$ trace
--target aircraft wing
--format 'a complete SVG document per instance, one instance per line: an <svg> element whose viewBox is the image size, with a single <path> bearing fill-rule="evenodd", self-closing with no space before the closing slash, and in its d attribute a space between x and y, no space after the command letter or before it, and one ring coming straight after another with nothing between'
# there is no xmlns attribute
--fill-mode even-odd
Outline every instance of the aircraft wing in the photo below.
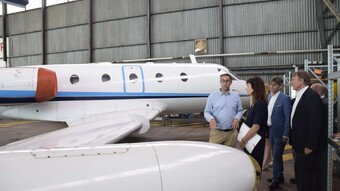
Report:
<svg viewBox="0 0 340 191"><path fill-rule="evenodd" d="M144 110L138 109L140 110L135 110L119 111L94 115L83 118L76 121L68 122L70 126L66 128L20 141L12 143L0 148L0 150L21 150L41 148L48 148L46 149L54 148L100 146L109 143L113 143L118 141L132 133L139 130L139 133L144 133L150 128L150 120L154 119L161 111L156 109Z"/></svg>

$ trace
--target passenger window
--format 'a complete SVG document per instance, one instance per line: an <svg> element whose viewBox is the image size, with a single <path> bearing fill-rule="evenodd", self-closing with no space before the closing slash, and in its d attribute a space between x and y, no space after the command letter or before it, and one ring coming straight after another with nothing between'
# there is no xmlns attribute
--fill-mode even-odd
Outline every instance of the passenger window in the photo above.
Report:
<svg viewBox="0 0 340 191"><path fill-rule="evenodd" d="M111 80L110 76L107 74L103 74L102 77L102 82L106 82Z"/></svg>
<svg viewBox="0 0 340 191"><path fill-rule="evenodd" d="M164 77L161 73L157 73L155 76L155 77L158 83L159 81L159 83L163 82L164 78Z"/></svg>
<svg viewBox="0 0 340 191"><path fill-rule="evenodd" d="M75 84L79 82L79 77L75 74L73 74L70 78L70 80L71 84Z"/></svg>
<svg viewBox="0 0 340 191"><path fill-rule="evenodd" d="M138 79L138 77L135 73L131 73L129 77L129 80L133 82L131 83L136 83Z"/></svg>
<svg viewBox="0 0 340 191"><path fill-rule="evenodd" d="M181 80L184 82L185 82L189 79L188 78L186 73L181 73L180 76L181 76Z"/></svg>

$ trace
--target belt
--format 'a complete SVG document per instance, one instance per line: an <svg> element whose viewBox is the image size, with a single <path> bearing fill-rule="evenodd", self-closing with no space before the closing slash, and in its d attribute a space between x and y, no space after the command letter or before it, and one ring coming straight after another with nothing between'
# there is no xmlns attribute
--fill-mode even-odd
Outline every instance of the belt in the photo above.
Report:
<svg viewBox="0 0 340 191"><path fill-rule="evenodd" d="M232 129L218 129L216 130L227 132L234 130Z"/></svg>

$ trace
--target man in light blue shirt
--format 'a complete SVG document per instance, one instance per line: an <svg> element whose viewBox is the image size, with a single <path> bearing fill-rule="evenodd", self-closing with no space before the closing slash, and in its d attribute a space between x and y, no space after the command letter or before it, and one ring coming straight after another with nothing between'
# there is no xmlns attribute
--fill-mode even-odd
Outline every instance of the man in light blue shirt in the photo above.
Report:
<svg viewBox="0 0 340 191"><path fill-rule="evenodd" d="M230 74L225 73L220 75L220 81L221 87L219 91L214 92L209 95L206 106L204 111L204 115L205 119L209 122L209 126L211 129L210 135L209 142L235 147L236 141L237 130L240 124L240 120L242 116L242 105L240 97L238 94L230 91L230 87L232 83L232 78Z"/></svg>

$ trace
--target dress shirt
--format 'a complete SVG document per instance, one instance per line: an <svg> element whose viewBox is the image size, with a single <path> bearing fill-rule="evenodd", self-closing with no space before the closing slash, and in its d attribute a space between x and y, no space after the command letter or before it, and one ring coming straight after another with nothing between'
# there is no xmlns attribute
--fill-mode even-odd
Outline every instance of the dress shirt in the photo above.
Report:
<svg viewBox="0 0 340 191"><path fill-rule="evenodd" d="M270 126L272 125L271 121L271 117L274 105L277 99L280 92L278 92L274 95L272 94L271 98L268 105L268 116L267 125Z"/></svg>
<svg viewBox="0 0 340 191"><path fill-rule="evenodd" d="M292 125L292 120L294 116L296 108L298 104L298 103L300 100L303 94L308 88L310 86L307 86L305 87L300 90L296 92L296 98L293 105L291 115L291 128L293 128Z"/></svg>
<svg viewBox="0 0 340 191"><path fill-rule="evenodd" d="M204 116L207 121L210 122L210 120L215 119L217 124L218 129L226 130L227 129L231 129L232 122L235 118L239 120L241 119L243 113L242 110L242 105L240 97L237 93L232 92L228 92L224 95L220 90L209 95L206 106L204 112Z"/></svg>

